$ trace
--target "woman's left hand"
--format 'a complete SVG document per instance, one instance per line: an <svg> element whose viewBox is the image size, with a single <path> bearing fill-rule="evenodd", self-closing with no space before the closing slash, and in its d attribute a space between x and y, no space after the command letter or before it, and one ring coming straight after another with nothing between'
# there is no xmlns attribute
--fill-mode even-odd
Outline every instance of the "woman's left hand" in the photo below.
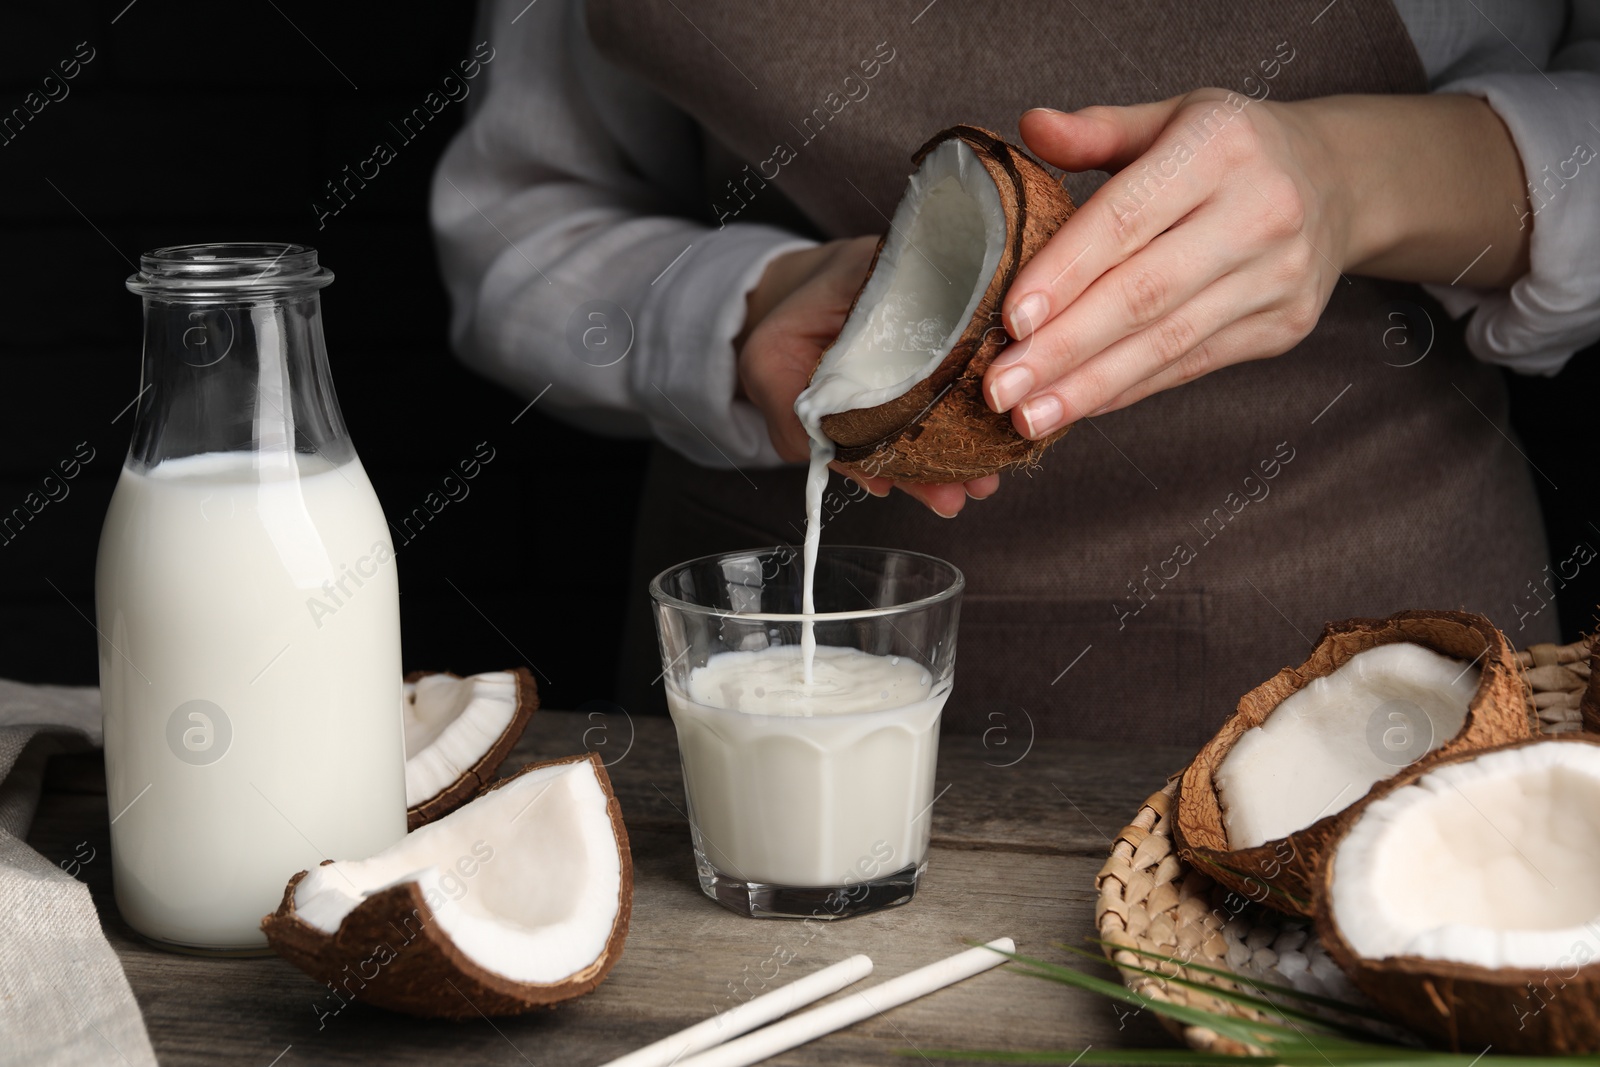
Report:
<svg viewBox="0 0 1600 1067"><path fill-rule="evenodd" d="M1257 101L1213 88L1160 102L1127 107L1090 107L1071 114L1041 109L1025 113L1019 125L1027 146L1043 159L1070 172L1097 169L1115 172L1019 273L1004 299L1004 322L1018 342L1007 347L985 377L985 396L995 411L1010 411L1017 431L1036 439L1078 419L1117 409L1225 366L1284 353L1312 331L1343 270L1374 266L1373 273L1424 280L1467 264L1457 249L1481 245L1515 220L1503 205L1521 191L1521 165L1499 121L1481 100L1458 96L1413 98L1339 97L1295 103ZM1408 189L1405 158L1424 156L1406 131L1430 127L1436 153L1477 159L1460 179L1418 174L1433 186ZM1490 222L1455 201L1455 220L1424 199L1456 199L1437 183L1450 180L1507 189ZM1526 256L1524 235L1520 254L1515 239L1504 240L1470 280L1482 284L1483 272L1514 272ZM1423 254L1396 245L1413 224L1438 219L1435 230L1413 235ZM1488 196L1470 187L1461 196L1489 213ZM1458 222L1465 233L1441 233Z"/></svg>

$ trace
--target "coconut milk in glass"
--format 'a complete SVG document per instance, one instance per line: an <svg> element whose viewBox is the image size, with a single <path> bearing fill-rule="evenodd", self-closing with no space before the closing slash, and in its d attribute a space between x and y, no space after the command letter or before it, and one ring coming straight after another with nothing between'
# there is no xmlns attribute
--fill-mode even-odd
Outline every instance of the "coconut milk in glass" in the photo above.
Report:
<svg viewBox="0 0 1600 1067"><path fill-rule="evenodd" d="M835 919L902 904L912 899L927 866L940 717L953 685L959 603L964 581L957 568L929 556L889 549L827 546L806 562L787 548L737 552L690 561L661 573L651 584L664 667L663 680L677 735L698 875L705 895L750 917Z"/></svg>
<svg viewBox="0 0 1600 1067"><path fill-rule="evenodd" d="M115 893L122 916L143 936L172 947L219 954L263 951L260 919L279 905L288 878L324 859L369 857L402 837L406 829L398 588L392 546L382 511L342 421L324 351L319 291L333 279L309 247L280 244L219 244L165 248L145 255L127 286L145 299L143 366L132 443L103 526L96 572L99 657Z"/></svg>

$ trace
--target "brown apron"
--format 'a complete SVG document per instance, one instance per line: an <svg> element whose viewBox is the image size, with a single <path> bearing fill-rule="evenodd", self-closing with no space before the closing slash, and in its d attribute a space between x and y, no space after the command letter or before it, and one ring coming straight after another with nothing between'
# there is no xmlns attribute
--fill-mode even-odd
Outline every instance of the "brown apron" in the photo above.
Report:
<svg viewBox="0 0 1600 1067"><path fill-rule="evenodd" d="M1485 611L1521 643L1554 638L1552 611L1517 629L1516 601L1547 561L1531 479L1509 428L1501 373L1472 359L1449 318L1416 287L1352 277L1339 283L1315 332L1288 355L1226 369L1074 428L1035 473L1008 475L998 495L944 521L903 496L847 502L839 483L823 543L901 546L948 558L967 573L956 690L944 718L946 730L1035 729L1042 736L1194 743L1208 736L1245 690L1303 656L1326 620L1423 606ZM1210 3L917 0L885 6L833 0L797 5L731 0L588 0L588 30L600 52L693 115L704 133L707 192L717 211L749 222L800 211L826 238L882 233L910 172L908 154L932 132L963 121L1012 135L1024 108L1136 103L1215 85L1261 100L1425 90L1423 67L1390 0ZM661 707L653 631L643 589L652 573L692 555L801 540L803 470L709 471L656 447L642 504L621 699L636 711ZM1104 178L1088 173L1065 179L1080 204ZM778 144L793 155L763 187Z"/></svg>

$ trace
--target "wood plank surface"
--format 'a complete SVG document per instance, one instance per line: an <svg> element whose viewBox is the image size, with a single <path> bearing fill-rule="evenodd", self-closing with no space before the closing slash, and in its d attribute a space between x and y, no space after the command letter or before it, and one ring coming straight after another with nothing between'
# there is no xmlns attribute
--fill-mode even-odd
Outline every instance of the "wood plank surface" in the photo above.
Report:
<svg viewBox="0 0 1600 1067"><path fill-rule="evenodd" d="M509 772L528 760L593 750L607 758L629 831L636 877L633 919L623 958L596 993L553 1010L514 1018L453 1023L414 1019L353 1003L334 1014L326 989L276 957L217 961L175 954L146 945L119 919L112 899L104 780L97 754L54 758L29 843L86 881L142 1009L159 1061L169 1065L209 1064L598 1064L847 956L865 951L877 964L870 984L959 951L965 943L1012 935L1026 953L1058 961L1069 957L1054 945L1092 935L1093 881L1113 835L1189 753L1183 749L1072 743L952 736L941 743L930 865L917 897L907 906L836 923L753 920L734 915L701 896L695 881L675 740L669 721L603 711L539 712L505 769ZM898 1050L941 1048L1034 1050L1171 1043L1151 1018L1128 1015L1093 997L1000 970L982 975L769 1061L776 1065L907 1063Z"/></svg>

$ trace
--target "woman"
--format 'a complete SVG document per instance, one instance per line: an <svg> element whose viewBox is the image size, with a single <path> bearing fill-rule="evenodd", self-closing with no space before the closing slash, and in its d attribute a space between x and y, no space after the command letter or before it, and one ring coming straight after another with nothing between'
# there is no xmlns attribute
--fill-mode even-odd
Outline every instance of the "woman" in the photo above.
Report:
<svg viewBox="0 0 1600 1067"><path fill-rule="evenodd" d="M639 708L657 671L642 590L650 573L693 554L800 539L803 438L791 404L839 324L908 175L910 150L956 121L1013 131L1063 178L1081 209L1014 282L1002 311L1015 343L984 379L987 400L1029 437L1078 424L1031 474L907 490L873 502L836 490L826 541L906 546L948 558L968 573L958 690L946 728L1029 722L1042 734L1191 743L1209 734L1246 688L1302 656L1324 620L1418 606L1485 611L1522 644L1553 638L1553 612L1519 620L1512 606L1547 562L1529 472L1508 425L1498 364L1548 374L1600 334L1600 179L1589 173L1600 133L1600 14L1593 3L1337 0L1333 3L1041 3L755 6L730 0L513 0L484 10L496 52L489 91L441 163L432 206L461 358L557 415L591 431L656 438L638 538L625 688Z"/></svg>

